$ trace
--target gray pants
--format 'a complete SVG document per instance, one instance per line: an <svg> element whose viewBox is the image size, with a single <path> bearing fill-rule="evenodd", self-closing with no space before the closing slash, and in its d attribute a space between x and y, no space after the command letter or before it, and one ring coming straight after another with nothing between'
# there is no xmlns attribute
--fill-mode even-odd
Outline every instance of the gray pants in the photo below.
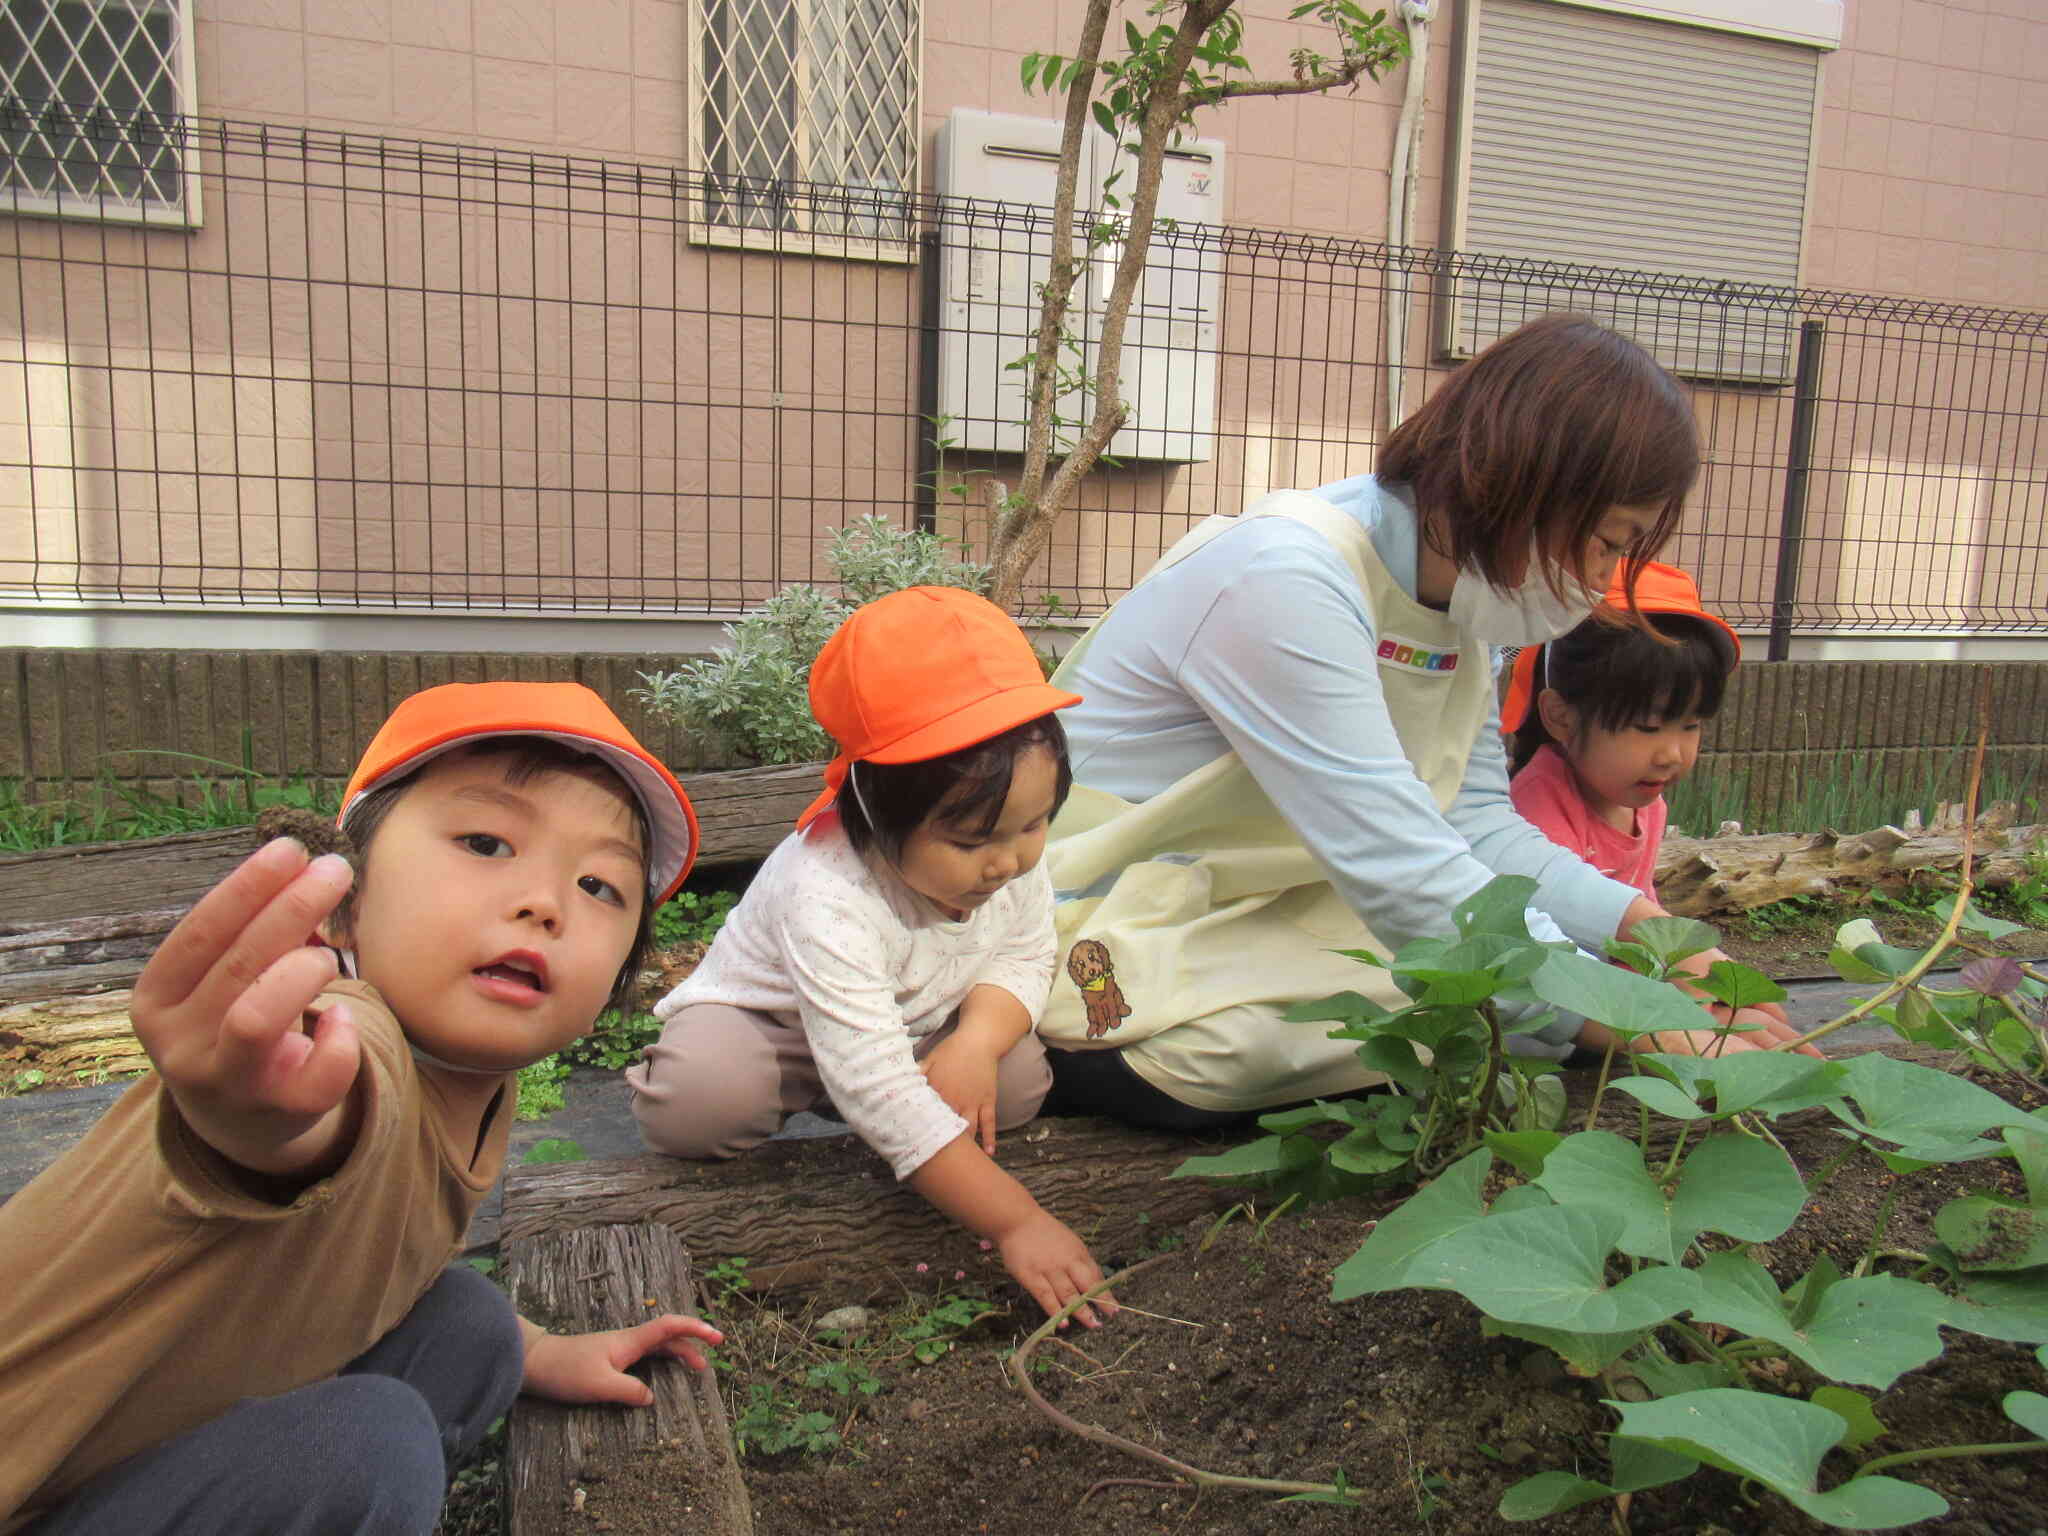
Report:
<svg viewBox="0 0 2048 1536"><path fill-rule="evenodd" d="M449 1267L401 1323L336 1376L277 1396L245 1399L205 1424L121 1462L26 1529L22 1536L237 1536L427 1536L439 1518L452 1465L475 1448L516 1399L523 1373L523 1347L513 1309L499 1289L471 1268Z"/></svg>
<svg viewBox="0 0 2048 1536"><path fill-rule="evenodd" d="M730 1159L775 1136L789 1114L830 1106L805 1032L768 1014L720 1004L698 1002L671 1015L658 1042L643 1048L643 1059L627 1069L632 1111L651 1150L693 1159ZM1053 1081L1043 1045L1034 1031L1025 1034L997 1063L997 1129L1006 1132L1028 1123L1037 1113ZM915 1042L914 1056L920 1061L956 1028L956 1019Z"/></svg>

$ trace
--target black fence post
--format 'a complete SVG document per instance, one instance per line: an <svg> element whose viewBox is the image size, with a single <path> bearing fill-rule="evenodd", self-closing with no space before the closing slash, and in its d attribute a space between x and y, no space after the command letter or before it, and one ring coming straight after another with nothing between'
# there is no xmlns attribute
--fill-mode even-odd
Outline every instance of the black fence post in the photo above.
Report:
<svg viewBox="0 0 2048 1536"><path fill-rule="evenodd" d="M1788 449L1777 568L1766 660L1777 661L1788 659L1792 615L1797 604L1800 566L1803 554L1803 530L1825 328L1823 321L1810 319L1801 323L1790 442Z"/></svg>
<svg viewBox="0 0 2048 1536"><path fill-rule="evenodd" d="M938 428L942 292L940 266L942 233L931 228L919 235L920 336L918 349L915 496L915 524L919 531L931 533L937 529L937 480L939 471Z"/></svg>

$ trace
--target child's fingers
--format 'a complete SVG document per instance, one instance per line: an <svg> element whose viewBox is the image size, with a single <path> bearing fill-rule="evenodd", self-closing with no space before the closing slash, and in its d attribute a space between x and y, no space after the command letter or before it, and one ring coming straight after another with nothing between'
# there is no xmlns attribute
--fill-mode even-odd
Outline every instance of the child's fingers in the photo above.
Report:
<svg viewBox="0 0 2048 1536"><path fill-rule="evenodd" d="M276 959L221 1012L210 1061L213 1076L221 1082L246 1082L251 1091L265 1097L314 1055L317 1042L298 1031L305 1009L335 977L338 967L331 951L300 946Z"/></svg>
<svg viewBox="0 0 2048 1536"><path fill-rule="evenodd" d="M186 1001L203 1017L222 1017L260 983L278 961L308 947L306 941L340 902L354 878L346 859L330 854L314 860L246 920L241 930L229 939L203 977L190 989Z"/></svg>
<svg viewBox="0 0 2048 1536"><path fill-rule="evenodd" d="M183 917L151 957L136 984L135 995L145 1006L168 1007L182 1003L198 986L255 915L307 867L308 853L295 839L281 838L267 842L214 887Z"/></svg>
<svg viewBox="0 0 2048 1536"><path fill-rule="evenodd" d="M337 1002L321 1012L310 1036L290 1032L278 1043L291 1049L275 1049L254 1083L257 1097L268 1106L296 1115L319 1116L334 1108L348 1095L361 1068L360 1038L346 1004Z"/></svg>

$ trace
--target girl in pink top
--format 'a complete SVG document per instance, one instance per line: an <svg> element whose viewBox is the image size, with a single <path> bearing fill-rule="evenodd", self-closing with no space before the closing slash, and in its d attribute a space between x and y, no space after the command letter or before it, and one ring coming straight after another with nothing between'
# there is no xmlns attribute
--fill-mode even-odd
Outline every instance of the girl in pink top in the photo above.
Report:
<svg viewBox="0 0 2048 1536"><path fill-rule="evenodd" d="M1664 790L1693 769L1703 722L1716 714L1741 648L1731 628L1701 607L1693 579L1674 567L1647 561L1638 570L1635 597L1648 629L1626 621L1625 570L1617 571L1605 608L1559 639L1519 654L1501 720L1512 741L1510 798L1517 811L1552 840L1655 901L1654 868L1666 821Z"/></svg>

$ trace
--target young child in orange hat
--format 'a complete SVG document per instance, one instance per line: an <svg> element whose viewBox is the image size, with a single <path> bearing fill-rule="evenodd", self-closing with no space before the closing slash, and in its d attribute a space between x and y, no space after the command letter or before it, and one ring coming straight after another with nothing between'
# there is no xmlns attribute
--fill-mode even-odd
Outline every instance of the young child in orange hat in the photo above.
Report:
<svg viewBox="0 0 2048 1536"><path fill-rule="evenodd" d="M1628 621L1627 562L1619 563L1603 608L1562 637L1518 654L1502 710L1502 730L1512 739L1510 800L1517 811L1553 841L1656 902L1654 870L1667 819L1664 791L1692 772L1704 723L1719 712L1728 678L1740 659L1740 641L1725 622L1702 607L1693 578L1675 567L1649 560L1636 568L1635 605L1643 625ZM1735 1028L1785 1021L1782 1010L1773 1004L1735 1014ZM1726 1007L1709 1005L1718 1021L1729 1017Z"/></svg>
<svg viewBox="0 0 2048 1536"><path fill-rule="evenodd" d="M809 675L812 712L841 749L826 771L826 787L760 869L694 974L655 1007L665 1030L628 1072L634 1113L651 1148L685 1158L730 1157L766 1141L792 1112L831 1104L907 1183L953 1219L996 1244L1011 1275L1051 1314L1102 1279L1088 1248L993 1160L998 1134L1029 1121L1050 1089L1050 1070L1034 1029L1051 987L1055 958L1051 887L1040 862L1049 825L1072 782L1064 734L1055 712L1080 700L1049 685L1015 621L984 599L959 589L918 587L888 595L854 612L822 650ZM1116 1309L1107 1295L1073 1314L1089 1327Z"/></svg>
<svg viewBox="0 0 2048 1536"><path fill-rule="evenodd" d="M559 1337L516 1317L501 1291L453 1258L505 1160L517 1069L575 1040L636 975L654 907L679 887L696 850L695 816L681 788L590 690L571 684L490 683L433 688L402 702L368 747L340 811L359 864L278 838L250 857L197 905L153 955L134 989L132 1020L157 1069L130 1089L80 1142L0 1210L0 1532L428 1533L438 1520L451 1461L474 1447L522 1389L564 1401L650 1404L652 1393L624 1369L654 1352L705 1365L699 1344L721 1336L700 1320L672 1313L614 1333Z"/></svg>
<svg viewBox="0 0 2048 1536"><path fill-rule="evenodd" d="M1691 576L1654 560L1637 566L1635 604L1647 627L1627 621L1626 562L1619 563L1604 609L1556 640L1519 653L1502 710L1502 732L1512 738L1510 799L1518 812L1552 839L1612 878L1634 886L1655 902L1654 867L1667 816L1664 791L1690 773L1697 755L1703 723L1718 713L1728 678L1740 658L1740 642L1726 623L1703 609Z"/></svg>

